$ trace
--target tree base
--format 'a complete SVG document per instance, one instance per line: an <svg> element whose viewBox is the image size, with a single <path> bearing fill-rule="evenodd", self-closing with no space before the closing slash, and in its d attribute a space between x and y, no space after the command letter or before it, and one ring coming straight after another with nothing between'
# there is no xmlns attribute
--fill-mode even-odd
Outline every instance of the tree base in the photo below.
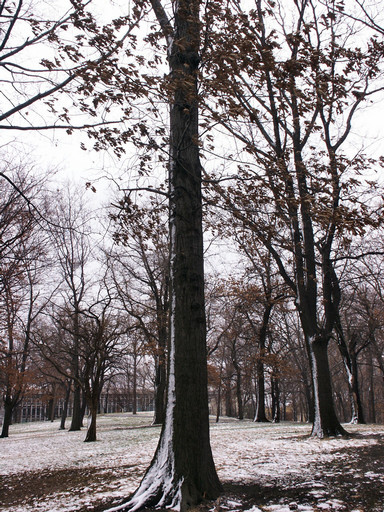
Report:
<svg viewBox="0 0 384 512"><path fill-rule="evenodd" d="M349 433L339 424L331 427L323 427L314 425L312 429L311 436L312 437L316 437L320 439L328 438L333 437L349 437Z"/></svg>

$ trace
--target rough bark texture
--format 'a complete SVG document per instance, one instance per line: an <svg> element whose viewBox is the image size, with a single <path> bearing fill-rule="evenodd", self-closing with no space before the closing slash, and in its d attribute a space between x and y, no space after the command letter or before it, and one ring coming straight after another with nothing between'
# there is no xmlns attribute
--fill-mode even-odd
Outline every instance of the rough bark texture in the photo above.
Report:
<svg viewBox="0 0 384 512"><path fill-rule="evenodd" d="M348 435L341 425L336 415L334 405L330 374L328 359L328 343L324 340L315 338L310 340L310 348L313 377L315 410L315 416L312 431L312 435L321 438L332 436Z"/></svg>

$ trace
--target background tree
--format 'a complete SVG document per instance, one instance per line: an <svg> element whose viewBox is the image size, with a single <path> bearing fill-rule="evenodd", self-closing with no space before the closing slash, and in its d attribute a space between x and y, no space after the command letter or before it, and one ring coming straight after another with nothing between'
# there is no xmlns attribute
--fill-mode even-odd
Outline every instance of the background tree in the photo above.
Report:
<svg viewBox="0 0 384 512"><path fill-rule="evenodd" d="M55 227L52 228L51 233L61 284L55 307L55 322L71 336L71 344L67 347L70 352L72 361L73 391L73 410L70 431L80 430L82 424L81 401L81 387L80 383L82 371L80 364L80 316L85 304L86 295L92 284L87 270L91 255L91 244L89 218L84 203L84 194L68 189L58 195L55 207L51 214L55 221ZM67 326L69 320L72 327Z"/></svg>
<svg viewBox="0 0 384 512"><path fill-rule="evenodd" d="M116 314L112 307L112 298L108 295L105 297L99 297L87 309L82 311L82 315L81 336L82 340L81 347L81 353L82 365L84 369L83 377L79 383L83 383L84 394L87 402L89 412L90 420L87 431L85 442L91 442L96 441L96 422L99 405L100 396L106 379L110 370L116 365L119 358L126 348L119 342L122 334L127 328L122 321Z"/></svg>
<svg viewBox="0 0 384 512"><path fill-rule="evenodd" d="M167 206L153 196L148 206L140 206L133 204L127 195L118 204L119 212L110 215L118 227L114 234L114 240L123 247L123 250L113 252L113 260L112 267L116 290L125 311L135 320L137 329L146 340L147 347L146 352L154 356L156 372L155 381L155 401L154 424L163 424L165 417L166 360L169 314L169 242L167 218Z"/></svg>
<svg viewBox="0 0 384 512"><path fill-rule="evenodd" d="M342 149L351 133L352 120L361 103L380 89L382 46L367 38L364 48L357 48L351 30L346 30L350 37L342 39L346 26L344 17L329 11L326 3L292 2L288 17L286 6L276 1L273 11L268 3L259 0L254 10L247 11L236 4L232 11L223 9L217 42L213 44L212 60L208 69L212 79L208 86L214 89L220 109L209 113L241 143L248 157L237 171L237 179L225 189L216 184L215 191L223 198L223 205L234 213L234 229L249 229L272 255L283 279L294 295L307 345L313 380L315 412L313 434L320 437L344 433L334 410L327 351L336 320L340 299L336 266L333 258L335 247L345 247L354 233L364 230L365 225L378 225L380 219L375 208L370 211L361 200L362 184L355 175L374 163L360 154L348 158ZM277 219L271 223L271 214Z"/></svg>
<svg viewBox="0 0 384 512"><path fill-rule="evenodd" d="M46 293L41 296L42 275L44 268L44 258L47 266L45 246L46 240L42 231L33 216L21 194L30 199L36 199L41 191L39 179L29 176L25 166L4 169L11 181L16 184L17 189L7 182L4 187L0 207L1 240L0 245L0 296L1 306L0 323L1 341L0 348L1 382L5 413L3 423L1 437L8 437L13 412L21 400L31 378L30 362L31 338L36 321L46 304Z"/></svg>

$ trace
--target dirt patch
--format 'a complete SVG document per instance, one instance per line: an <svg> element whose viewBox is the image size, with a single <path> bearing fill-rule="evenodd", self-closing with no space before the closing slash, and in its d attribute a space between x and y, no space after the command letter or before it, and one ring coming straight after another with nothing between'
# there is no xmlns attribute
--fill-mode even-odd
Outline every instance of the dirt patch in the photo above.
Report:
<svg viewBox="0 0 384 512"><path fill-rule="evenodd" d="M51 471L47 470L36 472L25 472L20 474L5 476L0 476L0 511L4 508L12 509L14 507L24 505L31 505L39 501L43 501L49 496L61 493L69 492L75 496L83 489L88 486L94 488L108 490L110 484L119 479L126 477L131 476L133 472L137 471L136 466L121 466L117 472L116 468L92 468L88 470L72 468Z"/></svg>

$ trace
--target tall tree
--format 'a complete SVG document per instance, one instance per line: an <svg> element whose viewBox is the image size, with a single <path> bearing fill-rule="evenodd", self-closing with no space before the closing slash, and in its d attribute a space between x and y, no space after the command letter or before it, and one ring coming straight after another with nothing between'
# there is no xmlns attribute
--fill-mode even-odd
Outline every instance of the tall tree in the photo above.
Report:
<svg viewBox="0 0 384 512"><path fill-rule="evenodd" d="M137 329L141 331L141 335L146 339L147 353L151 353L154 357L156 370L155 381L155 401L154 424L163 424L165 417L166 361L169 314L169 236L166 217L167 209L163 202L152 196L149 206L135 206L127 195L117 203L118 213L111 213L111 217L118 227L114 234L114 239L124 247L122 251L114 251L111 263L115 285L120 299L126 312L136 320Z"/></svg>
<svg viewBox="0 0 384 512"><path fill-rule="evenodd" d="M47 270L46 240L37 223L22 196L38 201L40 186L38 179L29 176L25 169L16 167L5 170L11 182L15 184L16 188L7 181L4 186L0 206L0 307L0 367L1 373L0 384L2 391L5 412L2 429L1 437L8 437L12 414L22 398L28 384L29 364L32 332L37 319L47 302L40 297L43 268L43 259Z"/></svg>
<svg viewBox="0 0 384 512"><path fill-rule="evenodd" d="M169 174L170 261L170 324L166 416L156 453L139 487L127 503L117 509L135 510L145 507L169 507L184 510L206 498L215 498L221 491L212 456L209 435L207 372L206 326L204 300L203 238L202 229L201 165L199 153L199 136L198 71L200 59L200 0L181 0L172 5L167 15L167 6L159 0L152 0L151 4L167 46L169 67L168 87L170 111Z"/></svg>
<svg viewBox="0 0 384 512"><path fill-rule="evenodd" d="M86 274L91 248L89 218L85 207L83 194L72 190L68 186L67 190L58 193L56 205L52 204L52 217L56 222L51 231L58 271L62 281L56 303L56 320L70 335L72 340L70 352L72 359L71 363L74 389L73 394L73 411L70 429L72 431L80 430L82 424L81 401L81 388L80 381L82 372L80 354L81 335L80 328L80 317L86 295L92 284ZM68 319L71 323L71 329L67 327Z"/></svg>
<svg viewBox="0 0 384 512"><path fill-rule="evenodd" d="M340 13L336 15L329 7L327 2L292 1L289 9L281 2L270 3L258 0L255 8L248 11L236 2L232 10L224 9L220 34L213 46L210 84L223 108L215 111L207 104L214 118L226 128L244 146L244 163L238 170L238 179L225 190L218 191L224 198L225 207L233 212L238 226L251 230L272 255L283 278L294 295L311 362L315 409L312 434L320 437L346 433L335 414L327 353L329 344L336 322L340 300L337 272L334 257L336 247L342 250L348 245L351 235L381 221L373 209L368 215L367 205L360 200L361 189L356 178L372 162L360 154L348 158L342 149L351 133L352 120L361 103L380 89L381 66L383 45L375 40L365 40L365 48L357 48L351 30ZM349 37L343 36L345 30Z"/></svg>

